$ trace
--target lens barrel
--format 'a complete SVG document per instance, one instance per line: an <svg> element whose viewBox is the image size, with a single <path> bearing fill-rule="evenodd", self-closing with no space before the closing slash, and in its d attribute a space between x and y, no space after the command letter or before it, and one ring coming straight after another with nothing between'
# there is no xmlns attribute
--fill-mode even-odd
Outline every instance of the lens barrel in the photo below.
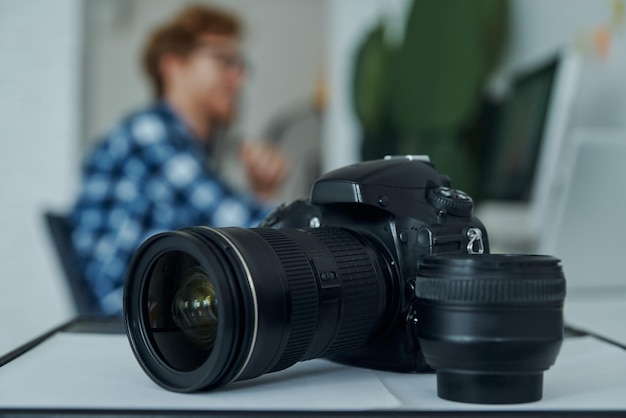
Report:
<svg viewBox="0 0 626 418"><path fill-rule="evenodd" d="M234 381L247 379L286 368L300 361L358 348L365 344L375 332L384 313L387 287L391 272L382 255L360 236L340 228L323 228L306 230L259 228L221 228L196 227L154 235L138 249L128 269L124 298L124 312L126 329L133 351L141 366L154 381L169 390L187 392L217 388Z"/></svg>
<svg viewBox="0 0 626 418"><path fill-rule="evenodd" d="M449 254L428 256L421 261L416 282L418 329L418 340L427 363L437 371L438 395L442 398L455 401L475 403L500 404L531 402L541 399L543 388L543 372L553 364L559 352L563 337L563 306L565 294L565 281L560 260L549 256L489 254L482 255Z"/></svg>

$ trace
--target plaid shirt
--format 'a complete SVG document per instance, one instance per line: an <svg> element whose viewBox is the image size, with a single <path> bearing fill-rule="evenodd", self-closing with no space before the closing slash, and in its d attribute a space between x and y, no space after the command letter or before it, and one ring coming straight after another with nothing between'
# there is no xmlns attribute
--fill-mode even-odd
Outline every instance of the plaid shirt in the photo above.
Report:
<svg viewBox="0 0 626 418"><path fill-rule="evenodd" d="M263 206L248 196L237 194L230 190L206 164L208 157L190 131L165 103L160 102L127 118L94 148L86 161L81 189L71 218L75 226L72 237L73 244L83 263L83 273L105 313L121 315L123 285L126 269L134 252L145 239L158 232L196 225L206 225L215 227L234 226L253 226L259 223L271 208Z"/></svg>

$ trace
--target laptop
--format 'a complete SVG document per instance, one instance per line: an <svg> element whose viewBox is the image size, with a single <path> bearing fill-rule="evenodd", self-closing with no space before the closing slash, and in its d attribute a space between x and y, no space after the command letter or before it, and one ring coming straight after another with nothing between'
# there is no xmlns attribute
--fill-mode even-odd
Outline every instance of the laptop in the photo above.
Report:
<svg viewBox="0 0 626 418"><path fill-rule="evenodd" d="M573 131L568 155L563 155L566 162L560 187L553 189L553 222L540 233L539 253L555 255L562 260L567 283L567 295L565 307L565 322L576 328L601 335L626 346L626 327L623 322L626 313L626 130L580 128Z"/></svg>
<svg viewBox="0 0 626 418"><path fill-rule="evenodd" d="M482 200L478 213L490 232L492 244L497 251L510 252L528 252L534 250L538 232L545 222L545 215L550 212L549 191L553 186L562 148L579 82L580 58L574 51L565 50L521 71L512 81L511 89L505 101L494 136L489 140L483 161L485 173L481 181Z"/></svg>

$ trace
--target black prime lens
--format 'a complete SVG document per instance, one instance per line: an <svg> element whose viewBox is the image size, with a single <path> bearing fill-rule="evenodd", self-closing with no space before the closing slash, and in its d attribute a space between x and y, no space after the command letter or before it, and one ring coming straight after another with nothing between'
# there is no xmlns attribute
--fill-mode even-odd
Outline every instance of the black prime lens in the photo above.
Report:
<svg viewBox="0 0 626 418"><path fill-rule="evenodd" d="M153 380L169 390L185 392L210 389L286 368L300 361L358 348L367 343L377 329L385 310L386 290L392 273L386 259L359 235L340 228L323 228L306 230L259 228L216 228L196 227L154 235L137 250L128 270L124 298L124 311L126 330L135 355L142 367Z"/></svg>
<svg viewBox="0 0 626 418"><path fill-rule="evenodd" d="M491 254L478 255L450 254L427 256L420 263L416 285L418 328L418 339L427 363L437 371L438 395L445 399L464 402L498 404L530 402L541 399L543 387L543 372L553 364L559 352L563 337L563 306L565 294L565 281L560 260L549 256Z"/></svg>

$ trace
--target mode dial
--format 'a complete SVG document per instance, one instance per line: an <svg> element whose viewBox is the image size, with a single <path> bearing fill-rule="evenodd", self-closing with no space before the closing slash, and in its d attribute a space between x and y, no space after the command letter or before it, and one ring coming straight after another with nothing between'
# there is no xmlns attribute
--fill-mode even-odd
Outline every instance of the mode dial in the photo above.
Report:
<svg viewBox="0 0 626 418"><path fill-rule="evenodd" d="M431 205L438 209L443 210L452 215L459 216L471 216L473 209L473 200L468 194L462 191L445 187L438 187L430 190L427 196L427 198Z"/></svg>

